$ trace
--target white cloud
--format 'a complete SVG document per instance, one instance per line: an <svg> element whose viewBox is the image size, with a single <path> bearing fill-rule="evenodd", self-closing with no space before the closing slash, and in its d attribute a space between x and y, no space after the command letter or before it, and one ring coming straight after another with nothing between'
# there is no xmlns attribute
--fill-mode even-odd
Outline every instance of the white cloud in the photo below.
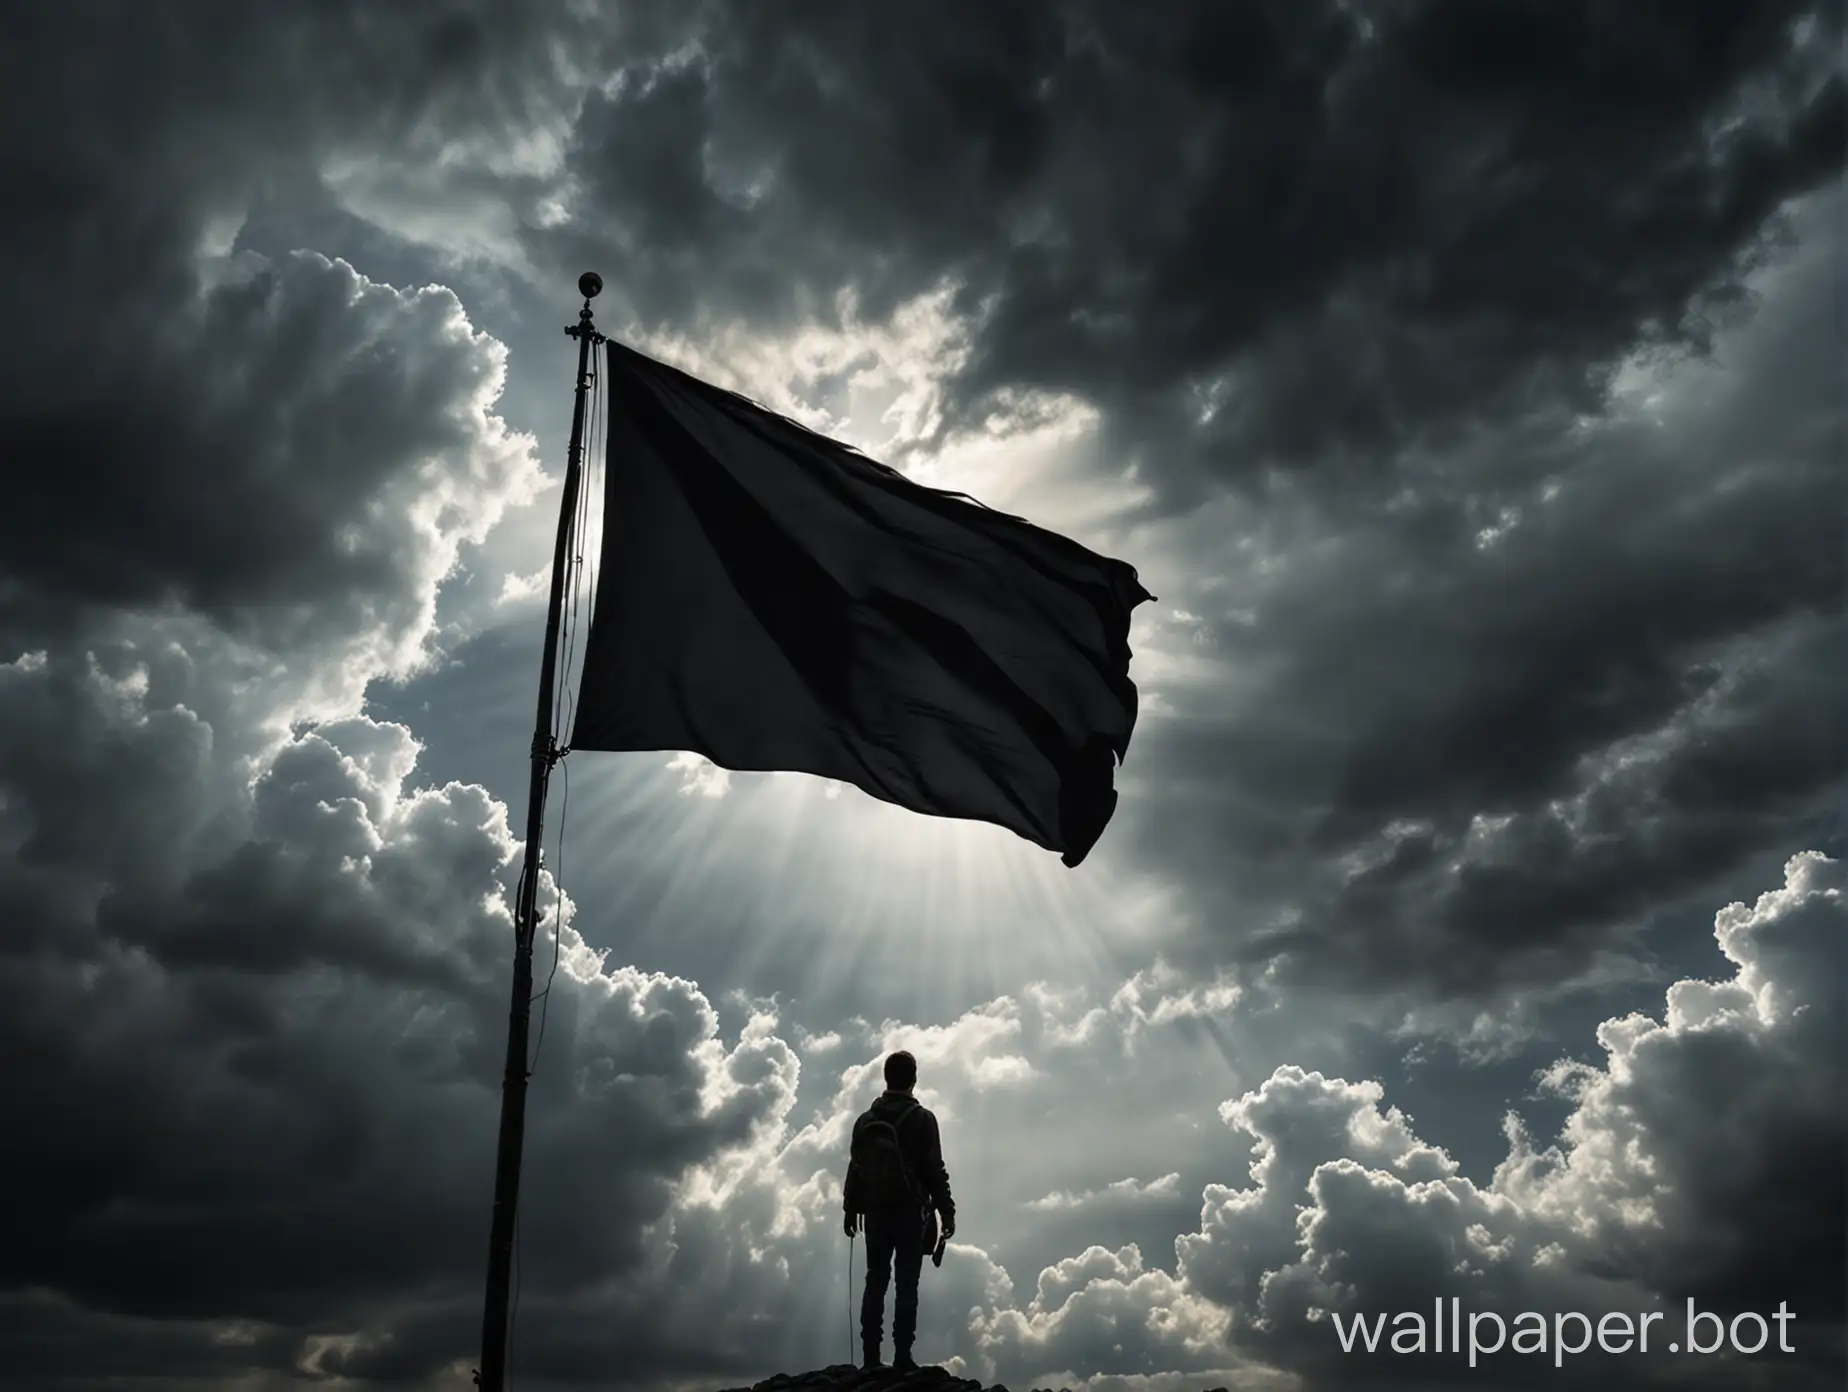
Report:
<svg viewBox="0 0 1848 1392"><path fill-rule="evenodd" d="M1213 1331L1223 1319L1231 1351L1325 1386L1402 1382L1423 1375L1401 1359L1367 1361L1340 1354L1330 1316L1431 1310L1433 1299L1459 1296L1467 1309L1543 1313L1665 1310L1682 1320L1689 1297L1714 1310L1794 1308L1798 1357L1759 1371L1716 1361L1705 1372L1740 1386L1777 1375L1781 1387L1821 1386L1841 1345L1839 1251L1842 1067L1836 1010L1848 937L1843 865L1810 852L1790 860L1784 887L1718 913L1715 937L1736 970L1727 982L1680 981L1668 990L1664 1016L1608 1020L1599 1031L1603 1065L1561 1063L1548 1075L1575 1103L1556 1146L1537 1151L1516 1118L1508 1119L1509 1156L1486 1187L1469 1181L1444 1151L1421 1140L1375 1082L1350 1082L1290 1066L1221 1108L1225 1121L1257 1142L1250 1187L1207 1186L1198 1230L1178 1239L1175 1275L1146 1271L1138 1251L1096 1249L1048 1269L1027 1308L991 1308L973 1326L996 1367L1130 1369L1141 1358L1186 1371L1228 1366ZM1635 1355L1580 1364L1608 1386L1636 1385L1666 1372L1656 1359ZM1516 1356L1494 1366L1500 1383L1552 1375L1549 1362Z"/></svg>
<svg viewBox="0 0 1848 1392"><path fill-rule="evenodd" d="M1139 1034L1151 1028L1191 1020L1228 1020L1243 997L1243 989L1223 970L1207 983L1191 981L1186 975L1159 958L1151 966L1136 971L1101 1004L1087 1005L1081 993L1054 991L1040 984L1027 987L1027 997L1046 1015L1049 1040L1056 1045L1081 1046L1092 1044L1113 1031L1126 1047Z"/></svg>
<svg viewBox="0 0 1848 1392"><path fill-rule="evenodd" d="M1026 1206L1031 1209L1049 1211L1079 1209L1105 1201L1119 1202L1150 1198L1170 1198L1180 1193L1180 1176L1178 1172L1171 1172L1155 1180L1145 1183L1133 1177L1126 1177L1101 1188L1075 1193L1068 1191L1056 1191L1029 1202Z"/></svg>
<svg viewBox="0 0 1848 1392"><path fill-rule="evenodd" d="M501 588L496 603L504 607L522 605L546 595L551 573L549 565L527 574L509 573L503 576Z"/></svg>
<svg viewBox="0 0 1848 1392"><path fill-rule="evenodd" d="M724 798L731 790L731 773L702 756L686 750L673 755L665 766L679 776L679 791L684 795L711 799Z"/></svg>

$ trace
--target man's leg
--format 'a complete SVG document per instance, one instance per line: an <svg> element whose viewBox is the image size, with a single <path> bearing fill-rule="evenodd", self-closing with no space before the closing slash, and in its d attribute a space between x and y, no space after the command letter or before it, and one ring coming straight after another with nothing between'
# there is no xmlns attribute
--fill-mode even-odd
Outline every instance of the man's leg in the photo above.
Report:
<svg viewBox="0 0 1848 1392"><path fill-rule="evenodd" d="M870 1213L864 1216L867 1255L867 1264L860 1319L864 1362L869 1365L877 1361L882 1341L885 1298L893 1264L895 1225L888 1214Z"/></svg>
<svg viewBox="0 0 1848 1392"><path fill-rule="evenodd" d="M896 1287L894 1303L894 1329L895 1366L903 1367L909 1364L916 1331L920 1276L924 1256L922 1219L916 1215L909 1215L896 1226L893 1242Z"/></svg>

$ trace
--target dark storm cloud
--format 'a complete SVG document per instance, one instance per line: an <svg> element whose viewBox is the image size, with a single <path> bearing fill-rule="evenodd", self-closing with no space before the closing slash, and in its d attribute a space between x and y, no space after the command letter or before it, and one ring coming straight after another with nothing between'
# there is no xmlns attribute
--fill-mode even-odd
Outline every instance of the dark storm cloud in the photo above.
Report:
<svg viewBox="0 0 1848 1392"><path fill-rule="evenodd" d="M552 38L595 52L563 9L203 6L183 15L80 5L9 14L0 75L0 180L16 213L0 231L0 447L9 491L0 528L0 1057L27 1061L0 1091L0 1167L28 1202L10 1205L0 1260L6 1366L31 1386L95 1386L112 1377L279 1378L327 1360L412 1300L444 1313L446 1341L393 1354L420 1375L465 1353L475 1340L506 1004L508 836L504 810L473 785L406 791L416 749L405 730L354 718L303 728L355 708L367 681L408 666L429 637L436 591L460 553L538 485L537 461L494 412L504 355L445 289L395 289L309 251L268 259L225 252L223 219L335 156L410 158L429 138L497 141L558 98ZM775 1039L722 1048L712 1010L690 983L611 971L580 955L556 979L533 1097L528 1162L555 1178L523 1211L530 1289L635 1275L644 1231L685 1166L748 1138L793 1087Z"/></svg>
<svg viewBox="0 0 1848 1392"><path fill-rule="evenodd" d="M651 324L718 327L739 315L766 329L831 315L844 287L864 319L950 280L970 327L970 355L946 389L979 422L997 391L1067 391L1099 408L1103 466L1137 466L1155 512L1199 505L1230 481L1246 510L1198 508L1171 554L1136 557L1172 604L1227 686L1263 696L1161 689L1177 716L1145 720L1123 778L1136 789L1115 832L1126 856L1196 887L1210 953L1288 954L1298 976L1463 994L1573 976L1612 947L1612 931L1765 854L1812 844L1843 767L1831 722L1844 679L1827 623L1840 599L1835 203L1804 201L1840 173L1847 126L1836 7L1742 2L1702 5L1507 4L803 8L711 7L693 47L637 59L583 107L570 152L574 221L534 238L535 255L594 259L618 300ZM1655 431L1618 387L1624 365L1711 354L1725 345L1708 404ZM1797 242L1806 288L1755 292ZM1266 580L1230 545L1254 546L1283 572ZM1767 294L1773 326L1749 336Z"/></svg>
<svg viewBox="0 0 1848 1392"><path fill-rule="evenodd" d="M1330 470L1344 454L1377 466L1391 449L1521 415L1538 399L1594 405L1616 358L1640 342L1701 341L1705 314L1730 301L1767 217L1841 166L1843 85L1825 66L1836 12L1793 2L1642 5L1453 3L1006 7L711 6L696 53L631 66L610 95L593 94L577 124L570 168L582 194L564 246L611 269L612 288L649 320L826 315L845 285L872 315L950 276L982 319L956 396L972 407L998 388L1068 391L1104 408L1115 454L1188 496L1196 468L1239 477L1271 463Z"/></svg>
<svg viewBox="0 0 1848 1392"><path fill-rule="evenodd" d="M619 25L571 26L565 6L538 9L462 4L379 9L364 4L190 7L185 15L83 3L11 13L0 71L0 187L13 211L0 231L0 265L9 329L0 351L0 449L16 499L0 516L10 581L77 601L186 603L276 626L312 622L305 609L393 583L398 558L388 531L405 519L372 516L382 449L439 452L471 433L466 401L449 400L456 384L419 359L395 356L375 313L348 313L347 294L379 306L381 296L316 279L307 269L228 267L229 284L212 284L197 255L215 219L235 220L265 194L316 181L321 161L342 155L411 157L432 138L491 141L542 117L560 93L553 38L590 57L595 36L619 37ZM434 328L457 312L453 298L436 293L421 303ZM499 370L490 358L449 359L483 376ZM405 429L399 439L373 439L366 431ZM279 393L297 409L271 409Z"/></svg>
<svg viewBox="0 0 1848 1392"><path fill-rule="evenodd" d="M0 1096L0 1161L35 1200L10 1219L0 1287L58 1293L63 1323L124 1331L92 1355L45 1331L32 1367L101 1376L136 1348L201 1378L229 1361L219 1325L249 1323L241 1366L289 1367L316 1333L368 1328L413 1292L453 1331L476 1301L505 1013L505 867L513 849L502 809L473 786L404 793L415 752L404 731L353 719L292 740L266 767L246 807L201 744L172 741L166 716L227 680L209 669L193 693L164 682L118 682L58 658L0 669L0 784L29 821L21 861L56 873L8 880L30 922L61 901L75 905L54 943L9 935L0 959L0 1050L31 1063ZM537 1292L636 1273L645 1223L660 1215L681 1169L742 1141L793 1093L793 1055L775 1038L718 1049L714 1013L690 984L626 972L603 975L579 956L555 978L533 1098L528 1163L548 1176L523 1209L528 1287ZM458 1352L454 1342L393 1355L426 1369ZM30 755L46 747L121 755L92 764ZM134 1325L149 1317L196 1322L190 1336ZM156 807L183 816L163 841L146 822ZM233 715L220 712L210 728L237 736ZM212 649L195 642L195 664L210 668ZM81 835L63 816L83 808ZM55 681L66 699L37 699Z"/></svg>
<svg viewBox="0 0 1848 1392"><path fill-rule="evenodd" d="M69 356L104 394L59 403L47 392L8 413L0 448L21 463L19 505L5 510L0 535L13 579L73 601L107 604L179 603L286 647L375 621L402 630L419 615L375 612L386 594L420 603L422 585L402 570L422 561L405 482L391 476L407 457L452 458L457 471L521 470L518 442L506 441L497 461L480 429L501 368L494 353L404 354L393 340L408 312L433 341L467 330L455 297L435 289L406 303L391 289L368 285L349 267L305 254L285 270L255 269L126 342L112 339L98 361L72 342Z"/></svg>
<svg viewBox="0 0 1848 1392"><path fill-rule="evenodd" d="M194 1322L102 1315L43 1290L0 1297L0 1335L12 1358L11 1374L21 1385L54 1392L98 1383L86 1379L149 1382L156 1379L197 1379L218 1374L236 1376L254 1363L289 1370L296 1349L286 1332L237 1321ZM300 1385L291 1370L266 1375L246 1375L243 1385L260 1392Z"/></svg>
<svg viewBox="0 0 1848 1392"><path fill-rule="evenodd" d="M1173 691L1177 716L1150 728L1125 774L1150 801L1128 838L1145 854L1227 892L1203 899L1216 950L1288 956L1290 974L1360 984L1396 979L1452 993L1558 979L1584 967L1626 922L1682 900L1759 857L1826 835L1845 769L1838 715L1848 690L1838 631L1844 576L1840 537L1839 194L1804 210L1801 248L1763 288L1757 317L1722 339L1726 370L1684 362L1644 385L1620 414L1588 422L1543 417L1433 468L1406 461L1392 509L1357 516L1280 493L1252 557L1224 548L1207 566L1227 583L1192 600L1216 615L1196 632L1247 687L1240 697Z"/></svg>

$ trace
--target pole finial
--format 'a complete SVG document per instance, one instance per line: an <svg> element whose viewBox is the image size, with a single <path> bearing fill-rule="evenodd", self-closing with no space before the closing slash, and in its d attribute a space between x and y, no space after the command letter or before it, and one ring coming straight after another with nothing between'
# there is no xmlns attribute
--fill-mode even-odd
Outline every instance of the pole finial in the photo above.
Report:
<svg viewBox="0 0 1848 1392"><path fill-rule="evenodd" d="M594 329L591 300L602 292L603 286L602 276L593 271L586 271L578 278L578 288L585 299L578 315L578 324L565 327L565 333L574 338L586 339L593 345L603 344L608 340Z"/></svg>

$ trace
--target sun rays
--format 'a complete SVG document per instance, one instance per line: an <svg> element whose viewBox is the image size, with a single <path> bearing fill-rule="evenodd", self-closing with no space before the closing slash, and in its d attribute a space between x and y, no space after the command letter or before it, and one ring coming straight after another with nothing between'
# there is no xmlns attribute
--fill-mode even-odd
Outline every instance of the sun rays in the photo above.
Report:
<svg viewBox="0 0 1848 1392"><path fill-rule="evenodd" d="M803 775L732 774L720 785L709 765L670 767L670 754L639 754L575 760L564 845L547 858L578 906L576 924L592 945L652 969L687 970L694 964L721 966L728 989L772 979L826 996L871 989L885 1008L947 1006L1039 979L1102 980L1112 969L1107 945L1117 886L1103 866L1068 870L1052 855L997 827L923 816L877 802L856 790Z"/></svg>

